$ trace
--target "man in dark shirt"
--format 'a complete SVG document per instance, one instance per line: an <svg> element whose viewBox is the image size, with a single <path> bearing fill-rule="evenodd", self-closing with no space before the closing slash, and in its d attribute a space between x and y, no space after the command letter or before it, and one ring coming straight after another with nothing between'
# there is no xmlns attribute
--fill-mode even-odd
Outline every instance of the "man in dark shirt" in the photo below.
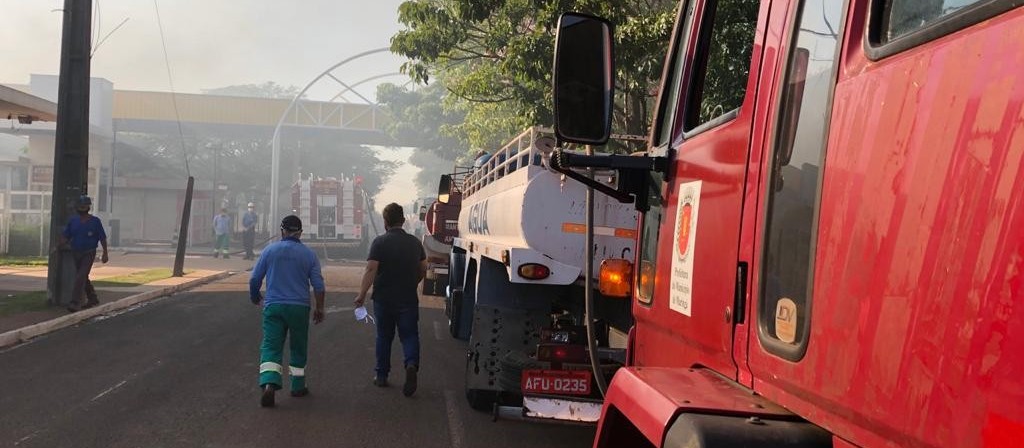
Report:
<svg viewBox="0 0 1024 448"><path fill-rule="evenodd" d="M101 261L106 264L109 259L108 255L107 238L100 218L90 214L91 206L91 198L84 195L77 200L76 207L77 215L70 218L62 233L60 247L70 246L71 252L76 268L76 272L71 301L67 309L72 312L98 305L99 301L95 290L89 279L91 269L96 257L97 245L102 245L103 251ZM83 292L88 298L87 304L82 303Z"/></svg>
<svg viewBox="0 0 1024 448"><path fill-rule="evenodd" d="M402 229L405 219L402 207L392 202L383 209L383 216L387 232L375 239L371 245L360 291L354 302L357 307L364 306L367 291L373 286L374 315L376 320L376 363L374 384L381 387L386 386L390 368L391 349L396 328L403 348L406 377L403 392L405 396L410 396L416 391L420 347L418 329L419 308L417 286L424 276L427 268L425 252L420 241Z"/></svg>

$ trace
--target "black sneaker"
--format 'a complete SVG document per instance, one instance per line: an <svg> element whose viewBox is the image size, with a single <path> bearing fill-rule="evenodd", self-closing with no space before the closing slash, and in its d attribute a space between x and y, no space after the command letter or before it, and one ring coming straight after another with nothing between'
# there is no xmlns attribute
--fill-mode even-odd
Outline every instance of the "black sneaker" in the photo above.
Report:
<svg viewBox="0 0 1024 448"><path fill-rule="evenodd" d="M100 303L98 299L91 299L84 305L84 309L92 308L99 305Z"/></svg>
<svg viewBox="0 0 1024 448"><path fill-rule="evenodd" d="M290 395L293 397L304 397L309 395L309 389L307 388L303 388L299 390L294 390L290 391Z"/></svg>
<svg viewBox="0 0 1024 448"><path fill-rule="evenodd" d="M263 391L260 402L261 407L275 407L275 388L271 385L264 385Z"/></svg>
<svg viewBox="0 0 1024 448"><path fill-rule="evenodd" d="M373 380L373 384L378 387L388 387L388 382L386 377L375 377Z"/></svg>
<svg viewBox="0 0 1024 448"><path fill-rule="evenodd" d="M415 392L417 388L417 375L418 369L416 365L411 365L406 367L406 377L405 382L403 388L403 394L407 397L411 397Z"/></svg>
<svg viewBox="0 0 1024 448"><path fill-rule="evenodd" d="M66 309L70 312L72 313L80 311L83 308L77 303L70 303L67 307Z"/></svg>

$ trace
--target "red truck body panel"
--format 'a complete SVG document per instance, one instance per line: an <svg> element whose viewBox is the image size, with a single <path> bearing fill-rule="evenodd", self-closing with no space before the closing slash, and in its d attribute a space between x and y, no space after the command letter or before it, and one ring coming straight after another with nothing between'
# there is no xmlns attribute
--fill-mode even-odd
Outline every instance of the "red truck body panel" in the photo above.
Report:
<svg viewBox="0 0 1024 448"><path fill-rule="evenodd" d="M876 61L868 57L867 21L872 2L853 0L847 5L838 72L830 108L826 153L822 169L807 349L798 360L783 359L766 349L757 330L772 147L780 114L778 96L795 8L783 1L762 2L746 98L734 120L674 144L674 177L666 184L653 303L634 302L636 326L631 336L631 364L612 383L595 446L601 446L609 415L625 415L641 433L657 445L674 416L687 410L685 404L658 399L681 391L715 393L712 387L684 381L646 380L638 373L648 368L709 369L836 435L836 446L1014 446L1024 439L1024 81L1024 8L1019 8ZM690 316L670 308L671 285L680 275L672 267L680 183L702 181L697 225ZM736 263L749 263L742 322L735 322Z"/></svg>
<svg viewBox="0 0 1024 448"><path fill-rule="evenodd" d="M864 5L860 5L849 25L847 60L836 87L821 199L811 336L807 355L798 363L787 362L754 348L749 356L757 390L822 426L864 446L991 446L1000 435L1014 434L1018 443L1024 436L1024 198L1024 84L1019 80L1024 70L1024 10L1018 9L957 33L873 63L863 56Z"/></svg>

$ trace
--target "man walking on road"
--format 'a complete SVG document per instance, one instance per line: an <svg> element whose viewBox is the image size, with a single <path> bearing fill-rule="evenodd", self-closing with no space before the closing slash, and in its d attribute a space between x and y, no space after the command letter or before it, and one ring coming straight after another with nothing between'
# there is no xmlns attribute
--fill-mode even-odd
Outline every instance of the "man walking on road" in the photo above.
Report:
<svg viewBox="0 0 1024 448"><path fill-rule="evenodd" d="M301 397L309 394L305 379L310 311L310 285L314 289L315 307L312 314L314 323L318 324L324 320L325 286L318 258L314 252L301 243L302 223L298 217L290 215L281 220L281 240L265 248L253 269L250 281L250 298L253 303L263 306L261 358L260 364L259 385L262 390L261 407L271 407L275 405L275 392L282 387L282 353L286 335L289 339L289 370L291 378L290 396ZM267 281L265 298L260 296L260 290L265 276Z"/></svg>
<svg viewBox="0 0 1024 448"><path fill-rule="evenodd" d="M251 260L255 258L254 253L255 228L257 220L257 215L254 211L254 203L250 202L247 207L247 212L243 217L242 223L244 228L243 235L243 243L245 250L245 260Z"/></svg>
<svg viewBox="0 0 1024 448"><path fill-rule="evenodd" d="M230 218L227 213L227 209L222 208L221 213L215 216L213 222L215 237L214 257L216 258L222 253L224 259L229 259L228 249L230 238Z"/></svg>
<svg viewBox="0 0 1024 448"><path fill-rule="evenodd" d="M402 229L405 220L403 208L394 202L384 208L383 217L387 231L385 235L378 236L371 245L366 268L362 280L360 291L354 302L356 307L364 306L367 292L373 285L374 314L376 321L376 363L374 384L381 387L387 386L390 369L391 350L396 328L403 348L406 377L403 389L404 396L411 396L417 388L417 376L420 363L420 345L418 329L419 307L417 286L424 277L427 267L425 252L420 241Z"/></svg>
<svg viewBox="0 0 1024 448"><path fill-rule="evenodd" d="M84 308L90 308L99 304L98 296L89 278L92 266L95 260L97 245L101 244L103 251L101 259L102 263L107 263L109 259L108 254L107 238L100 218L90 214L91 206L91 198L84 195L77 200L76 205L77 216L72 216L63 231L60 243L61 247L70 246L71 252L76 268L76 272L71 301L67 309L72 312L76 312ZM88 300L83 306L82 299L83 293L87 296Z"/></svg>

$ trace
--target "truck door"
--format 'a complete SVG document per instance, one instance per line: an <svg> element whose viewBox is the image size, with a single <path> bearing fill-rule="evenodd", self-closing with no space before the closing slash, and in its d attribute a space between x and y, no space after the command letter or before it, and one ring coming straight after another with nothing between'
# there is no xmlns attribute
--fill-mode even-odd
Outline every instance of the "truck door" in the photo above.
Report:
<svg viewBox="0 0 1024 448"><path fill-rule="evenodd" d="M745 201L754 200L747 186L748 178L757 179L757 172L751 169L752 134L764 131L756 124L759 113L755 100L762 70L762 51L770 3L753 0L694 0L685 3L681 11L662 90L656 125L652 132L656 152L674 159L666 182L656 175L651 190L652 210L644 217L638 287L638 303L634 308L637 321L648 321L638 326L634 344L635 364L666 366L704 366L733 378L739 377L733 349L737 323L743 322L744 308L737 309L737 273L741 260L749 260L749 254L740 255L741 226Z"/></svg>

